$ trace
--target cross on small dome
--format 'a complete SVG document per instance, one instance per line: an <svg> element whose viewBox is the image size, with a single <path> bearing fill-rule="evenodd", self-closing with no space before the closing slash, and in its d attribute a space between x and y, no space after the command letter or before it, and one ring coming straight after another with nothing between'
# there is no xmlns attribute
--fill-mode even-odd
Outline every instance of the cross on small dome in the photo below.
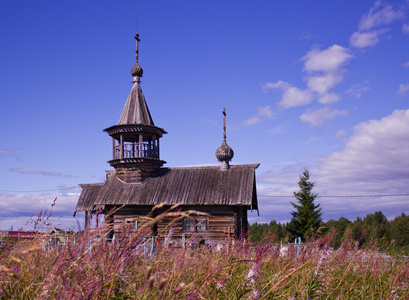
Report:
<svg viewBox="0 0 409 300"><path fill-rule="evenodd" d="M226 115L225 108L223 108L223 142L221 146L217 149L215 154L217 159L221 162L220 166L222 170L227 170L229 167L229 161L233 158L234 154L234 152L232 148L227 145L226 140Z"/></svg>

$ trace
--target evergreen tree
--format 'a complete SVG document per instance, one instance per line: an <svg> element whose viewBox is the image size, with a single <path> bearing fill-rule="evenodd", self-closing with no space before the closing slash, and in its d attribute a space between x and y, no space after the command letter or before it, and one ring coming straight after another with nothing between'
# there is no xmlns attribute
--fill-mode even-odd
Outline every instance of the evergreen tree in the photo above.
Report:
<svg viewBox="0 0 409 300"><path fill-rule="evenodd" d="M295 209L295 211L291 212L292 218L287 228L294 238L300 237L304 241L309 237L316 233L322 221L321 215L322 215L320 204L315 205L314 201L317 195L312 192L315 183L310 181L310 176L309 171L305 169L298 183L300 190L298 193L294 192L294 195L298 202L297 204L290 202Z"/></svg>

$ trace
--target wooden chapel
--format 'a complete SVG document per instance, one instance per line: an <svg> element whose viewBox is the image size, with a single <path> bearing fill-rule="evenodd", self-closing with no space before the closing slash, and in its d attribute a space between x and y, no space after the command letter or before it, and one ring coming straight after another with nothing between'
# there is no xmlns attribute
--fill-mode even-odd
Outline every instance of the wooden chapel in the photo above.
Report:
<svg viewBox="0 0 409 300"><path fill-rule="evenodd" d="M260 164L230 165L229 161L233 158L234 152L226 143L225 109L223 113L223 143L216 151L216 157L220 162L220 166L162 167L166 162L160 159L159 151L160 139L167 132L154 124L140 86L140 81L143 71L138 62L140 37L136 33L136 61L131 70L133 78L131 90L117 124L103 130L112 137L112 159L107 162L115 169L107 172L106 182L80 185L82 189L74 214L85 210L87 227L91 215L101 211L104 215L114 211L109 217L115 234L130 226L136 231L147 221L146 217L155 205L163 204L163 211L178 203L181 211L194 210L207 215L193 215L177 221L173 227L172 238L180 238L194 234L202 240L209 242L217 241L230 236L238 238L246 234L248 227L247 210L258 210L256 189L255 170ZM164 229L171 220L163 219L151 229L154 235L164 234ZM162 210L157 210L153 214L160 214Z"/></svg>

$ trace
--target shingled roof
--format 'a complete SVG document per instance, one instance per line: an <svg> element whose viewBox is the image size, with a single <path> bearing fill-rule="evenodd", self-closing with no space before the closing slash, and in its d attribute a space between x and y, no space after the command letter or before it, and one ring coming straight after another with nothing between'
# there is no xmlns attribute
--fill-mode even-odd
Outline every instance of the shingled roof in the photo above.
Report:
<svg viewBox="0 0 409 300"><path fill-rule="evenodd" d="M137 124L154 126L154 123L150 113L143 94L140 86L139 82L134 82L132 88L125 105L117 125Z"/></svg>
<svg viewBox="0 0 409 300"><path fill-rule="evenodd" d="M75 212L84 211L94 211L108 205L154 205L164 203L171 205L176 204L198 206L210 205L245 206L251 209L258 209L255 178L255 170L260 164L246 164L244 165L233 165L227 170L221 170L220 166L162 168L153 176L140 183L126 183L118 178L114 171L108 171L109 177L105 183L80 185L83 189L76 207Z"/></svg>

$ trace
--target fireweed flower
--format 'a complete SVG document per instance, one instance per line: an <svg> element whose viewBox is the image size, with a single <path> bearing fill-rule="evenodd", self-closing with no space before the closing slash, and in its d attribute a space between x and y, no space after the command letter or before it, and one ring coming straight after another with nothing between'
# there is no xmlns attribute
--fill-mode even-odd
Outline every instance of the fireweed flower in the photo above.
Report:
<svg viewBox="0 0 409 300"><path fill-rule="evenodd" d="M259 262L255 262L251 268L250 268L248 273L247 276L247 282L250 284L255 284L255 279L258 275Z"/></svg>
<svg viewBox="0 0 409 300"><path fill-rule="evenodd" d="M259 299L260 295L260 293L257 289L253 289L251 293L250 294L248 299Z"/></svg>

